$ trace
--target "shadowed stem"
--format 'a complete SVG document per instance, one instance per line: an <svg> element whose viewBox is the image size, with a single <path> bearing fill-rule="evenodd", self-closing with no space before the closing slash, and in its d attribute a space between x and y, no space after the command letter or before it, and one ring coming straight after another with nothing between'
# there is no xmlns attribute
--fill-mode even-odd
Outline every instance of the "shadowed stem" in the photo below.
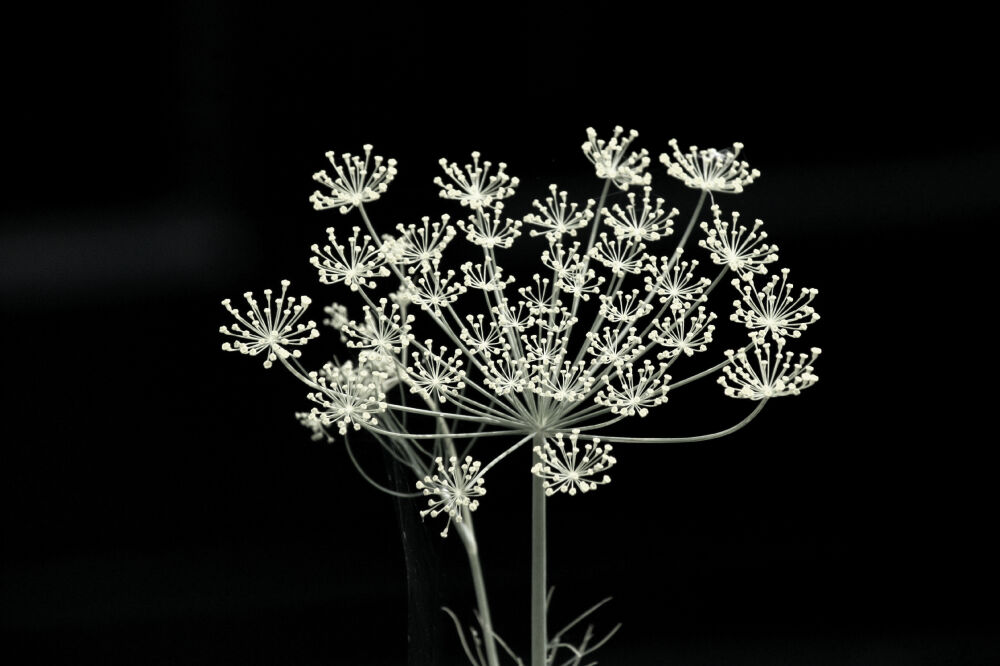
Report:
<svg viewBox="0 0 1000 666"><path fill-rule="evenodd" d="M466 550L470 566L480 623L483 630L483 640L485 645L487 662L488 666L499 666L499 661L481 564L479 558L478 547L472 522L471 512L463 508L463 522L457 524L459 535Z"/></svg>
<svg viewBox="0 0 1000 666"><path fill-rule="evenodd" d="M462 511L463 522L456 524L457 530L466 552L469 563L480 622L483 632L487 661L487 666L499 666L499 661L489 607L485 584L471 512L463 506ZM449 438L444 441L449 456L457 456L457 451L453 440ZM447 424L442 417L438 422L440 427L444 432L448 432Z"/></svg>
<svg viewBox="0 0 1000 666"><path fill-rule="evenodd" d="M531 551L531 631L530 662L531 666L546 666L547 634L546 599L547 595L546 566L546 500L542 477L532 474L532 528ZM544 436L536 432L533 445L540 447L544 445Z"/></svg>

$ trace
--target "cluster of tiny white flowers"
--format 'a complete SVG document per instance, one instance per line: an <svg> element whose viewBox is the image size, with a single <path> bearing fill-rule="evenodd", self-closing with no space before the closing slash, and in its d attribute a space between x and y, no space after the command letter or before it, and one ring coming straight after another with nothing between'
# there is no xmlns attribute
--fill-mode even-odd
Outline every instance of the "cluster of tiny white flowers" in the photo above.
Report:
<svg viewBox="0 0 1000 666"><path fill-rule="evenodd" d="M646 185L643 189L642 208L641 212L637 210L634 191L627 194L629 202L623 210L620 205L616 204L609 210L605 209L606 221L613 228L616 235L620 237L650 242L655 241L672 233L673 218L680 213L677 209L673 208L668 212L663 208L664 200L658 197L653 205L651 196L652 188Z"/></svg>
<svg viewBox="0 0 1000 666"><path fill-rule="evenodd" d="M789 269L783 268L780 275L774 275L758 292L751 279L750 284L742 285L739 280L733 280L733 286L742 291L742 300L734 300L735 311L731 316L732 321L742 323L752 332L757 331L769 332L775 336L789 336L797 338L813 323L821 317L810 304L818 293L816 289L802 288L796 296L792 283L788 281Z"/></svg>
<svg viewBox="0 0 1000 666"><path fill-rule="evenodd" d="M703 219L702 204L712 192L738 193L760 175L738 158L742 144L724 151L692 149L660 156L668 175L703 193L689 221L678 231L679 210L653 193L648 152L632 149L639 133L616 127L608 140L589 128L582 149L604 187L599 198L578 202L556 184L520 218L509 216L506 206L520 184L502 161L495 168L476 151L466 166L440 159L445 176L433 179L442 197L467 209L465 217L435 216L395 225L395 234L378 233L364 206L380 197L396 175L396 161L371 156L371 145L360 156L328 154L338 176L315 175L331 192L311 197L316 209L359 210L365 228L354 226L345 243L329 228L327 245L314 247L311 261L324 285L343 284L364 301L361 318L352 319L345 305L328 305L323 323L336 330L347 347L357 351L356 361L327 363L318 373L302 369L298 347L318 335L315 322L298 323L310 301L279 296L261 309L248 293L251 310L244 316L223 301L238 323L221 331L238 339L223 348L250 354L267 353L266 368L278 359L310 388L308 396L318 406L297 416L316 438L331 437L325 427L334 425L343 436L363 428L416 473L419 491L432 499L424 515L448 514L450 524L478 506L486 472L520 445L535 438L533 473L544 479L548 494L585 492L609 481L604 471L614 463L609 442L678 441L679 437L639 438L607 433L609 426L630 417L645 417L687 383L719 372L725 396L759 401L796 394L817 381L811 365L820 350L796 358L785 346L820 318L812 306L816 289L794 290L785 267L768 276L779 255L758 220L745 227L738 213L712 205L710 219ZM723 352L721 362L701 362L712 346L719 317L707 304L714 288L731 284L738 294L728 319L748 330L748 345ZM497 257L520 240L527 224L539 265L526 281L504 269ZM480 449L507 437L521 440L484 465L457 453L462 441ZM448 247L461 234L482 257L449 264ZM689 256L684 244L697 228L705 235L692 244L707 253L705 262ZM607 204L610 186L627 191L621 204ZM579 449L581 431L592 432L592 442Z"/></svg>
<svg viewBox="0 0 1000 666"><path fill-rule="evenodd" d="M446 183L438 176L433 182L441 188L440 197L458 201L462 205L474 209L488 206L494 201L512 196L519 183L518 178L512 178L504 172L507 166L504 162L499 163L497 173L489 176L492 163L485 160L481 166L479 162L480 154L477 150L471 153L473 164L465 166L464 172L455 162L449 164L446 158L440 158L439 164L453 183Z"/></svg>
<svg viewBox="0 0 1000 666"><path fill-rule="evenodd" d="M270 368L275 360L301 356L301 351L297 349L290 352L285 347L303 345L319 335L315 321L308 321L305 325L299 322L312 300L307 296L302 296L297 303L295 297L285 297L290 281L284 280L281 284L281 295L272 300L272 289L263 290L267 305L262 311L251 291L243 294L250 308L244 315L231 305L230 299L223 300L222 304L237 321L229 327L221 326L220 333L237 338L233 343L227 342L222 345L223 350L235 351L252 356L265 352L264 368Z"/></svg>
<svg viewBox="0 0 1000 666"><path fill-rule="evenodd" d="M746 280L750 280L753 274L766 274L767 265L778 260L778 247L773 244L767 244L763 242L767 237L767 232L758 231L763 224L762 220L756 220L751 230L738 224L740 212L732 210L732 224L721 220L721 208L713 204L712 209L714 218L711 227L707 221L700 225L707 237L699 242L699 246L709 250L712 261L717 265L725 265Z"/></svg>
<svg viewBox="0 0 1000 666"><path fill-rule="evenodd" d="M383 389L391 383L388 376L374 367L365 359L356 367L350 362L340 365L326 364L320 373L310 373L309 377L316 390L307 394L308 398L321 406L313 408L311 416L323 425L337 425L340 435L345 435L349 427L359 431L363 425L374 425L378 423L377 416L387 409L386 396Z"/></svg>
<svg viewBox="0 0 1000 666"><path fill-rule="evenodd" d="M582 453L578 445L580 430L575 430L568 436L569 446L568 450L562 433L557 433L554 438L554 447L551 439L546 439L543 445L534 447L534 452L539 460L531 469L532 473L544 480L543 485L546 495L551 496L558 492L574 495L578 492L585 493L611 481L610 476L604 472L616 463L616 459L610 455L612 445L600 446L600 439L596 437L592 438L590 443L585 444Z"/></svg>
<svg viewBox="0 0 1000 666"><path fill-rule="evenodd" d="M315 244L311 248L316 255L309 260L318 269L320 282L330 285L344 283L353 291L363 288L373 288L377 285L373 278L390 276L389 269L385 266L386 256L373 242L369 235L359 236L361 231L360 227L353 227L347 246L337 242L335 230L331 227L327 231L330 244L321 247Z"/></svg>
<svg viewBox="0 0 1000 666"><path fill-rule="evenodd" d="M346 214L352 209L365 203L377 200L396 176L396 160L392 159L385 161L379 156L375 156L373 165L371 157L372 145L363 146L364 158L346 153L342 154L343 166L337 162L335 153L331 151L325 154L336 172L336 178L331 178L324 169L314 174L313 178L331 190L330 195L317 191L309 198L316 210L339 209L342 214Z"/></svg>
<svg viewBox="0 0 1000 666"><path fill-rule="evenodd" d="M691 146L687 154L681 152L675 139L670 139L669 144L673 150L673 160L667 152L660 155L660 162L667 166L669 175L679 179L690 188L716 192L741 193L745 187L761 175L758 170L749 168L748 162L736 159L744 146L740 143L734 143L732 150L726 149L722 150L710 149L699 150L697 146Z"/></svg>
<svg viewBox="0 0 1000 666"><path fill-rule="evenodd" d="M449 517L441 536L446 538L452 521L459 523L463 522L462 510L475 511L479 505L478 497L485 495L484 480L480 474L481 462L475 461L469 455L460 465L456 456L452 456L449 461L449 466L445 467L443 458L439 457L435 459L437 473L425 476L422 480L416 482L416 487L429 497L428 508L420 512L421 516L431 515L435 517L443 513Z"/></svg>
<svg viewBox="0 0 1000 666"><path fill-rule="evenodd" d="M811 348L811 354L800 354L796 362L794 353L789 351L782 353L787 340L783 337L774 338L775 351L772 357L771 342L760 341L753 350L754 361L743 349L736 352L727 349L726 356L735 362L723 368L724 376L718 378L718 383L724 387L727 396L735 398L755 400L798 394L818 381L811 364L822 353L819 348Z"/></svg>
<svg viewBox="0 0 1000 666"><path fill-rule="evenodd" d="M594 214L592 208L596 203L593 199L589 199L582 210L578 210L579 204L567 202L568 193L564 191L558 191L557 185L553 184L548 187L552 195L544 198L545 204L536 199L532 205L539 210L540 215L530 213L524 216L524 221L529 224L540 227L542 230L531 230L530 235L534 237L545 234L550 234L557 239L565 234L575 236L577 231L586 227Z"/></svg>
<svg viewBox="0 0 1000 666"><path fill-rule="evenodd" d="M597 139L597 131L590 127L586 131L588 140L582 146L583 153L594 165L597 178L608 180L619 188L625 190L632 185L648 185L651 181L651 174L643 173L651 161L646 150L628 153L629 147L638 136L637 130L630 130L627 137L623 139L624 129L620 126L615 126L611 140Z"/></svg>

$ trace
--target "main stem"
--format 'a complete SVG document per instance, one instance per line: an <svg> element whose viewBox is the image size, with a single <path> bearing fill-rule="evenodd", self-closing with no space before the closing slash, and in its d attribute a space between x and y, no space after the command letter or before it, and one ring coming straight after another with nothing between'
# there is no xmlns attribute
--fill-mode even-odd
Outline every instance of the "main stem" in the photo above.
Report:
<svg viewBox="0 0 1000 666"><path fill-rule="evenodd" d="M546 600L547 592L546 569L546 499L542 478L532 474L532 528L531 551L531 653L530 666L546 666L547 652L547 627ZM544 446L544 437L536 432L533 442L534 446Z"/></svg>

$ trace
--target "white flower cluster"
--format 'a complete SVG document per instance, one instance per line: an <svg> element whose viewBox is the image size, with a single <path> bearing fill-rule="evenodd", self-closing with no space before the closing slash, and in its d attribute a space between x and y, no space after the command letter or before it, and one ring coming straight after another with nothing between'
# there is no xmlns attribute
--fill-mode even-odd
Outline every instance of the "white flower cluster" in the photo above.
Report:
<svg viewBox="0 0 1000 666"><path fill-rule="evenodd" d="M268 367L277 359L309 387L309 398L319 406L298 416L317 438L330 437L325 427L335 425L342 435L364 428L421 479L416 487L431 500L425 515L448 514L450 524L478 506L486 471L515 449L534 439L534 474L544 480L548 494L587 492L608 481L605 471L615 463L609 443L685 441L678 437L642 438L607 433L609 427L632 416L644 417L667 401L671 391L720 371L725 396L758 401L797 393L816 382L812 364L820 350L796 357L784 348L820 318L812 307L816 289L793 289L787 268L771 271L779 255L758 220L745 227L737 210L726 214L712 201L710 220L701 215L706 195L739 192L760 176L739 158L741 143L722 151L692 149L683 155L672 140L673 156L661 155L667 174L703 193L688 222L677 230L679 211L653 192L648 152L631 148L639 134L617 126L608 140L589 128L582 149L604 187L599 197L576 201L556 184L520 218L510 216L505 205L521 184L502 161L495 166L473 151L471 165L440 160L445 176L433 179L443 197L467 209L458 219L445 214L396 225L394 234L378 233L364 206L383 195L396 174L396 161L371 156L371 146L364 146L364 157L328 154L337 176L315 175L330 192L312 195L316 209L359 210L365 227L353 226L349 235L331 227L326 246L314 245L312 261L322 284L346 286L362 300L362 317L353 320L344 305L330 305L325 321L357 355L356 361L329 363L318 372L305 372L292 348L317 336L316 323L298 324L309 301L278 297L262 311L248 293L251 311L243 316L224 301L238 323L221 331L238 339L223 348L253 355L266 351ZM732 284L738 294L728 319L749 332L747 346L720 354L721 362L699 362L712 347L719 315L709 309L709 297L719 285ZM521 240L524 224L531 230L517 256L534 253L538 267L526 280L505 270L500 255ZM455 448L463 441L481 448L494 438L519 440L483 466ZM447 249L459 234L472 245L476 260L451 261ZM704 234L695 244L706 252L702 262L686 254L685 243L697 228ZM606 204L611 186L626 192L621 204ZM592 439L581 450L578 438Z"/></svg>
<svg viewBox="0 0 1000 666"><path fill-rule="evenodd" d="M343 166L337 163L334 151L327 152L326 156L335 170L336 178L331 178L324 169L316 173L313 179L330 189L329 195L316 190L310 199L316 210L337 209L343 214L365 203L377 200L396 176L396 162L393 158L385 162L381 156L375 156L373 165L371 157L372 145L363 146L364 158L348 153L342 154Z"/></svg>
<svg viewBox="0 0 1000 666"><path fill-rule="evenodd" d="M682 153L675 138L668 143L673 150L673 159L666 153L660 154L660 160L668 169L669 175L679 179L690 188L716 192L740 193L746 185L752 183L760 174L757 169L750 170L747 162L736 159L744 146L740 143L734 143L732 150L727 149L721 150L711 149L699 150L697 146L691 146L688 153Z"/></svg>
<svg viewBox="0 0 1000 666"><path fill-rule="evenodd" d="M446 537L452 521L459 523L463 521L462 510L475 511L479 505L478 497L484 496L486 492L483 486L484 480L480 474L481 463L468 456L460 465L456 456L451 456L448 468L441 457L435 459L437 473L426 476L421 481L417 481L416 486L425 496L429 496L428 509L421 511L421 516L430 515L434 518L443 512L449 517L441 536Z"/></svg>
<svg viewBox="0 0 1000 666"><path fill-rule="evenodd" d="M612 445L600 446L600 439L595 437L590 443L585 444L582 454L577 442L580 434L579 430L573 430L568 438L569 446L568 450L562 433L556 433L553 444L548 440L541 446L536 446L533 451L540 460L530 471L544 480L543 484L546 494L550 496L558 492L567 493L572 496L578 492L585 493L611 481L610 477L605 472L617 461L610 455Z"/></svg>
<svg viewBox="0 0 1000 666"><path fill-rule="evenodd" d="M315 322L309 321L305 324L298 323L311 301L308 296L302 296L297 304L295 297L285 297L290 283L286 280L281 282L281 295L272 300L272 290L267 289L263 291L267 305L263 312L251 291L243 294L250 308L244 315L231 305L230 299L223 300L222 304L237 321L229 327L221 326L220 333L237 338L233 343L227 342L222 345L224 351L237 351L252 356L265 352L264 368L270 368L275 360L301 356L301 351L297 349L290 352L285 347L303 345L319 335Z"/></svg>

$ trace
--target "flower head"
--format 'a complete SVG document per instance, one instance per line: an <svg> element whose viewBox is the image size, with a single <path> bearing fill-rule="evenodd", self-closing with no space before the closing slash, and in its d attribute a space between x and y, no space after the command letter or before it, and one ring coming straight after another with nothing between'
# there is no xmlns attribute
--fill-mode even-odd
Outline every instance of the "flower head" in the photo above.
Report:
<svg viewBox="0 0 1000 666"><path fill-rule="evenodd" d="M751 280L749 285L735 279L731 283L742 292L742 299L734 301L735 312L731 316L732 321L743 323L753 336L756 332L769 333L773 336L790 336L796 339L813 323L821 317L810 304L818 293L816 289L802 288L796 297L793 284L788 281L789 269L784 268L758 291Z"/></svg>
<svg viewBox="0 0 1000 666"><path fill-rule="evenodd" d="M707 350L707 345L712 342L715 326L711 323L717 316L713 313L707 313L704 306L699 306L696 314L686 318L678 311L674 311L675 316L663 321L657 320L653 322L654 329L649 336L651 341L665 347L665 350L659 353L657 359L669 359L681 353L690 356L697 352L703 352Z"/></svg>
<svg viewBox="0 0 1000 666"><path fill-rule="evenodd" d="M578 492L585 493L610 482L610 478L605 472L616 463L616 459L610 455L612 445L599 446L601 439L594 437L590 443L585 444L582 453L578 445L579 430L574 430L568 438L569 444L568 450L562 432L555 435L553 447L550 438L546 439L543 446L537 446L533 449L539 460L531 469L532 473L542 479L546 495L550 496L558 492L566 493L572 496Z"/></svg>
<svg viewBox="0 0 1000 666"><path fill-rule="evenodd" d="M318 191L311 194L310 200L316 210L336 208L343 214L364 203L376 200L387 190L388 185L396 175L396 160L390 159L384 162L381 156L374 156L374 164L371 164L371 144L363 145L364 158L348 153L342 154L343 166L336 161L336 155L333 151L327 152L326 156L335 170L336 178L331 178L324 169L314 174L313 179L331 189L329 196Z"/></svg>
<svg viewBox="0 0 1000 666"><path fill-rule="evenodd" d="M760 341L753 351L754 360L743 350L736 351L728 350L725 353L732 363L723 367L724 375L718 378L718 383L724 387L726 396L758 401L767 398L798 394L818 381L811 364L821 353L820 348L811 348L811 355L800 354L796 362L794 352L782 352L787 339L779 337L774 340L775 351L772 357L771 343Z"/></svg>
<svg viewBox="0 0 1000 666"><path fill-rule="evenodd" d="M668 383L671 377L665 373L667 365L663 363L655 365L647 359L637 368L631 361L619 367L613 378L603 377L606 385L594 400L597 404L607 406L612 413L628 416L638 415L645 418L650 408L665 403L667 399Z"/></svg>
<svg viewBox="0 0 1000 666"><path fill-rule="evenodd" d="M596 202L590 198L585 208L578 211L578 204L567 202L568 192L559 190L555 184L550 184L549 189L552 195L544 198L545 204L536 199L532 204L541 214L529 214L524 217L524 222L541 228L541 230L531 230L529 234L533 237L545 234L558 238L565 234L576 236L577 230L585 228L594 215L592 208Z"/></svg>
<svg viewBox="0 0 1000 666"><path fill-rule="evenodd" d="M646 245L641 242L637 242L629 237L621 237L609 238L607 234L602 232L600 236L600 241L591 249L590 256L596 259L610 269L613 274L619 277L625 277L627 273L636 274L641 273L644 267L643 261L646 256L644 252Z"/></svg>
<svg viewBox="0 0 1000 666"><path fill-rule="evenodd" d="M408 272L412 274L420 270L425 272L440 261L444 250L458 232L449 224L450 216L444 213L439 222L431 222L430 217L423 217L420 225L411 224L407 226L400 224L396 226L401 235L397 240L398 250L390 261L398 265L408 266Z"/></svg>
<svg viewBox="0 0 1000 666"><path fill-rule="evenodd" d="M618 369L625 364L631 362L646 350L645 346L641 344L642 338L636 335L638 328L630 327L625 331L604 327L601 333L588 332L587 337L589 342L587 352L595 357L595 362L599 365L613 366Z"/></svg>
<svg viewBox="0 0 1000 666"><path fill-rule="evenodd" d="M360 323L353 320L342 325L341 330L348 347L362 350L362 357L374 355L390 358L399 353L415 337L410 331L410 325L414 319L413 315L401 316L398 303L389 304L388 299L380 298L377 309L367 305L363 307L364 321Z"/></svg>
<svg viewBox="0 0 1000 666"><path fill-rule="evenodd" d="M752 230L738 224L740 214L734 210L731 214L732 224L722 220L721 211L718 205L712 205L713 219L711 226L706 222L702 222L701 227L707 237L699 242L699 246L710 251L713 264L726 266L748 281L752 274L766 274L767 264L778 260L777 245L764 243L768 233L759 230L763 224L763 220L756 220Z"/></svg>
<svg viewBox="0 0 1000 666"><path fill-rule="evenodd" d="M508 176L505 172L507 165L499 162L496 174L489 175L492 163L486 160L480 165L480 152L472 152L473 165L465 165L464 171L454 162L450 164L445 158L440 158L439 163L452 182L447 184L441 177L436 177L433 182L441 188L440 197L455 200L462 205L474 209L488 206L494 201L513 196L515 187L519 184L518 178Z"/></svg>
<svg viewBox="0 0 1000 666"><path fill-rule="evenodd" d="M747 162L738 160L738 156L743 147L741 143L734 143L732 150L726 149L720 151L713 148L700 150L695 146L691 146L688 153L682 153L679 149L676 139L670 139L669 144L673 149L673 161L667 153L660 154L660 160L667 168L668 174L680 180L689 187L706 191L734 193L742 192L744 186L752 182L761 175L757 169L751 170Z"/></svg>
<svg viewBox="0 0 1000 666"><path fill-rule="evenodd" d="M387 374L362 360L356 368L351 362L341 365L327 364L321 373L311 373L310 378L317 389L307 395L309 399L319 404L321 408L313 408L311 415L325 425L337 424L340 435L346 434L349 426L358 431L364 423L374 425L378 422L376 416L387 410L386 396L384 392L392 383Z"/></svg>
<svg viewBox="0 0 1000 666"><path fill-rule="evenodd" d="M472 457L466 457L464 462L459 464L457 456L452 456L449 460L449 466L446 468L442 457L436 458L437 474L425 476L423 480L416 483L417 489L422 490L424 495L429 497L428 508L420 512L421 518L429 514L434 518L445 512L448 516L448 521L440 536L446 537L452 521L459 523L463 522L462 510L475 511L479 505L478 497L485 495L484 478L479 473L482 462L474 461Z"/></svg>
<svg viewBox="0 0 1000 666"><path fill-rule="evenodd" d="M654 206L651 195L652 188L646 185L643 189L642 208L641 212L637 209L635 192L631 192L627 194L629 202L623 210L617 203L609 210L605 209L605 222L613 228L616 236L637 241L656 241L672 233L673 218L680 213L675 207L668 212L663 208L664 202L663 198L657 198Z"/></svg>
<svg viewBox="0 0 1000 666"><path fill-rule="evenodd" d="M660 297L660 302L668 305L673 310L683 310L688 308L690 304L703 299L703 294L712 281L707 278L695 276L695 270L699 264L698 260L676 262L672 264L670 257L651 257L651 262L647 267L647 271L652 274L644 278L646 292L653 292Z"/></svg>
<svg viewBox="0 0 1000 666"><path fill-rule="evenodd" d="M598 139L595 130L591 128L586 129L588 140L581 145L585 156L594 164L597 177L609 180L624 191L631 185L648 185L651 181L651 175L643 172L650 163L647 150L643 149L638 152L627 153L629 146L639 136L636 130L629 130L627 138L621 139L624 129L617 125L610 140Z"/></svg>
<svg viewBox="0 0 1000 666"><path fill-rule="evenodd" d="M411 392L442 402L447 402L449 396L454 396L464 388L465 373L462 369L461 350L455 349L449 358L448 348L442 345L435 354L432 340L425 340L422 352L416 349L412 353L412 366L407 369Z"/></svg>
<svg viewBox="0 0 1000 666"><path fill-rule="evenodd" d="M327 229L330 244L321 248L315 244L311 248L316 256L310 257L310 263L318 269L321 283L332 285L342 282L353 291L363 288L373 288L377 285L372 278L389 276L391 272L385 267L386 257L373 243L369 235L360 236L360 227L355 226L346 246L337 240L334 228Z"/></svg>
<svg viewBox="0 0 1000 666"><path fill-rule="evenodd" d="M486 249L500 248L509 249L520 234L521 221L502 217L503 203L498 201L489 208L483 207L476 208L475 214L469 216L468 220L460 220L456 222L459 228L466 233L467 240Z"/></svg>
<svg viewBox="0 0 1000 666"><path fill-rule="evenodd" d="M305 324L298 323L311 301L308 296L302 296L297 303L295 297L285 297L290 281L284 279L281 283L281 295L272 300L272 289L263 290L267 306L262 310L251 292L245 292L244 297L251 308L243 315L231 305L230 299L223 300L222 304L238 322L229 326L220 326L220 333L237 338L233 343L227 342L222 345L222 350L235 351L254 356L266 351L264 367L269 369L275 360L301 356L301 351L297 349L290 352L285 347L303 345L319 335L315 321L309 321Z"/></svg>

